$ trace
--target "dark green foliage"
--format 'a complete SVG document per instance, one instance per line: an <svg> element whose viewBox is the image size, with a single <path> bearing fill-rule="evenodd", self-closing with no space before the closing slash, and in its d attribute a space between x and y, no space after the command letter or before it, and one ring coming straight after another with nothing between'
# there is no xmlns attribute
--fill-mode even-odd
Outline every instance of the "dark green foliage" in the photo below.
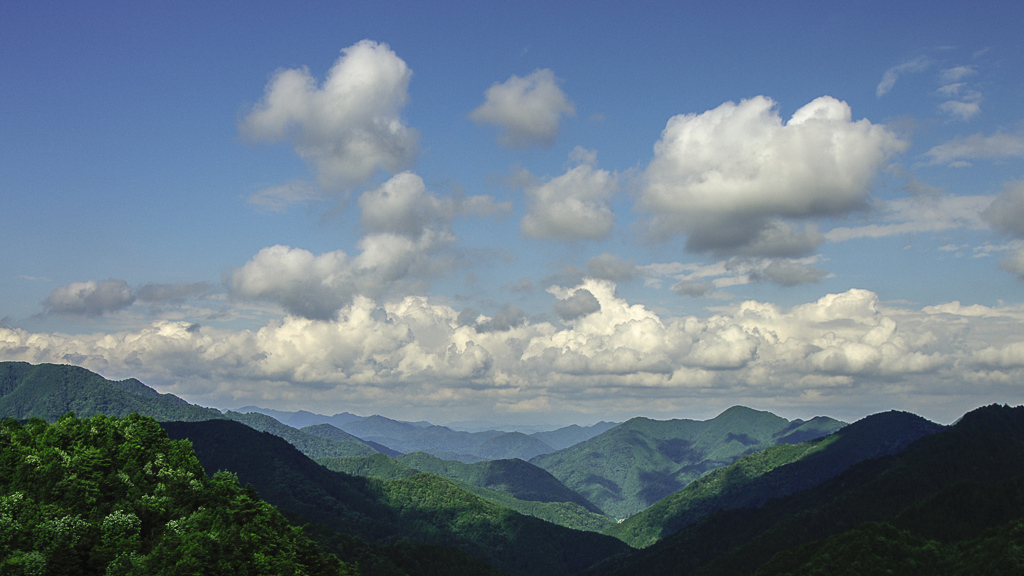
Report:
<svg viewBox="0 0 1024 576"><path fill-rule="evenodd" d="M944 427L912 414L901 412L888 412L870 416L841 429L827 437L798 444L782 444L741 458L729 466L712 471L676 493L666 497L646 510L610 528L606 533L617 537L634 547L645 547L717 510L761 505L770 499L810 488L863 460L897 452L923 436L937 432Z"/></svg>
<svg viewBox="0 0 1024 576"><path fill-rule="evenodd" d="M88 575L93 574L155 575L170 574L355 574L334 557L325 554L272 507L238 486L235 476L225 472L208 479L187 442L170 441L154 420L134 414L121 419L98 415L82 421L69 414L53 424L34 418L23 425L9 418L0 425L0 574Z"/></svg>
<svg viewBox="0 0 1024 576"><path fill-rule="evenodd" d="M617 518L626 518L643 510L664 497L677 491L709 471L729 464L741 456L754 453L777 444L790 443L796 438L820 437L841 427L843 423L828 418L817 418L808 422L787 420L769 413L735 406L708 421L679 420L659 421L643 418L635 418L596 437L567 449L534 458L531 462L550 472L568 487L586 498L607 514Z"/></svg>
<svg viewBox="0 0 1024 576"><path fill-rule="evenodd" d="M9 417L22 420L37 417L52 422L71 411L83 417L101 414L112 416L126 416L132 413L144 414L159 420L197 421L223 417L219 411L190 404L172 394L160 394L134 379L117 382L110 381L92 372L76 366L47 364L33 365L22 362L0 362L0 417Z"/></svg>
<svg viewBox="0 0 1024 576"><path fill-rule="evenodd" d="M610 537L567 529L515 513L474 496L443 478L426 474L388 482L333 472L307 458L280 438L228 421L209 421L196 423L168 423L164 425L171 437L190 439L201 462L209 469L226 469L237 473L241 481L251 483L262 498L289 513L376 545L387 545L403 539L419 544L459 548L510 574L571 574L626 548L624 544Z"/></svg>
<svg viewBox="0 0 1024 576"><path fill-rule="evenodd" d="M729 510L714 513L649 547L594 569L593 574L750 574L776 554L844 533L869 522L886 522L918 539L935 540L948 544L962 538L983 538L985 531L1007 529L1006 534L1020 534L1011 525L1024 517L1024 499L1020 494L1024 472L1024 407L1015 408L991 406L966 414L956 425L922 438L895 455L866 460L811 489L769 501L760 507ZM998 546L998 540L969 548L982 555L986 545Z"/></svg>

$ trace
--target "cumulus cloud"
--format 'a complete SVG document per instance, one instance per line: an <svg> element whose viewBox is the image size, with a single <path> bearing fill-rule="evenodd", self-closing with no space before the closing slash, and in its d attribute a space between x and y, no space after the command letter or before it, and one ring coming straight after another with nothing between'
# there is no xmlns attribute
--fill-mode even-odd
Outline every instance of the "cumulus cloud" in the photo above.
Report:
<svg viewBox="0 0 1024 576"><path fill-rule="evenodd" d="M511 76L506 82L492 85L486 92L485 102L470 113L469 117L478 124L484 123L498 126L501 130L498 142L504 146L514 148L523 148L533 144L544 146L552 145L559 132L562 115L575 116L575 109L559 86L559 81L550 69L540 69L525 77Z"/></svg>
<svg viewBox="0 0 1024 576"><path fill-rule="evenodd" d="M930 65L930 61L924 56L920 56L911 60L892 67L885 72L880 82L876 88L876 96L880 97L888 93L894 86L900 75L904 74L924 71Z"/></svg>
<svg viewBox="0 0 1024 576"><path fill-rule="evenodd" d="M431 194L420 176L409 172L403 172L394 176L382 185L361 195L359 201L361 212L360 222L368 233L387 233L416 238L422 236L427 229L447 226L453 218L466 214L484 216L511 211L511 204L499 204L487 196L457 197L439 197Z"/></svg>
<svg viewBox="0 0 1024 576"><path fill-rule="evenodd" d="M332 190L349 188L363 183L380 170L396 172L411 163L416 154L418 134L402 122L400 112L408 100L407 89L412 73L404 62L385 44L364 40L345 49L320 86L307 68L281 70L276 73L266 87L264 96L239 125L242 134L255 141L274 142L289 139L294 145L296 153L315 169L321 187ZM288 199L306 195L307 191L293 188L257 193L256 200L273 207Z"/></svg>
<svg viewBox="0 0 1024 576"><path fill-rule="evenodd" d="M680 115L671 118L655 146L655 156L645 171L645 181L638 199L638 207L650 213L649 226L655 237L665 238L676 234L686 234L688 250L776 257L787 257L807 254L823 240L812 225L800 229L782 219L797 220L840 215L865 207L872 179L891 155L905 149L907 145L883 125L873 125L867 120L852 121L848 104L824 95L796 111L788 122L783 124L773 100L760 96L737 103L729 102L705 113Z"/></svg>
<svg viewBox="0 0 1024 576"><path fill-rule="evenodd" d="M718 310L709 317L661 315L617 295L613 283L589 280L575 287L550 287L549 292L566 304L566 326L529 321L520 309L508 306L489 318L469 309L460 311L415 295L382 304L358 294L331 319L319 320L292 315L255 330L225 330L163 320L141 329L112 334L66 336L0 326L0 358L33 362L74 362L113 378L133 376L206 404L229 406L254 400L288 403L310 409L384 413L402 417L412 396L421 415L442 414L454 404L469 412L510 412L544 404L554 411L589 410L603 417L657 404L668 411L683 409L695 402L735 402L742 398L760 398L817 412L834 410L838 401L858 406L880 402L948 403L952 384L972 383L969 394L997 394L1005 382L1019 382L1024 375L1020 334L1024 333L1024 307L962 307L957 302L920 309L884 306L873 292L854 289L788 308L752 300ZM314 257L306 265L332 268Z"/></svg>
<svg viewBox="0 0 1024 576"><path fill-rule="evenodd" d="M583 156L576 154L576 158L586 160L565 173L542 184L527 188L526 193L528 200L527 213L520 222L520 230L526 237L566 240L592 240L605 238L610 234L615 222L615 217L610 206L610 199L618 189L617 177L608 171L597 169L593 164L595 155Z"/></svg>
<svg viewBox="0 0 1024 576"><path fill-rule="evenodd" d="M44 315L72 315L94 317L110 312L114 312L129 307L134 303L136 298L131 288L126 281L118 279L109 279L100 281L74 282L70 284L54 288L48 296L42 303L44 307Z"/></svg>
<svg viewBox="0 0 1024 576"><path fill-rule="evenodd" d="M179 304L191 299L204 298L213 292L214 286L207 282L160 284L148 283L144 285L135 292L138 301L149 304L175 303Z"/></svg>
<svg viewBox="0 0 1024 576"><path fill-rule="evenodd" d="M351 273L352 264L345 252L340 250L317 255L305 250L281 245L277 245L263 249L242 267L232 271L226 280L230 295L236 298L271 301L281 305L288 313L314 319L331 319L341 307L348 304L355 292L355 288Z"/></svg>
<svg viewBox="0 0 1024 576"><path fill-rule="evenodd" d="M596 312L600 311L600 303L590 291L584 288L579 288L572 295L557 301L554 305L554 311L562 320L569 321Z"/></svg>
<svg viewBox="0 0 1024 576"><path fill-rule="evenodd" d="M979 133L966 137L959 137L934 147L924 154L930 158L929 164L944 164L956 167L970 166L970 160L995 160L1014 157L1024 157L1024 136L1017 134L1009 134L1001 132L988 136Z"/></svg>

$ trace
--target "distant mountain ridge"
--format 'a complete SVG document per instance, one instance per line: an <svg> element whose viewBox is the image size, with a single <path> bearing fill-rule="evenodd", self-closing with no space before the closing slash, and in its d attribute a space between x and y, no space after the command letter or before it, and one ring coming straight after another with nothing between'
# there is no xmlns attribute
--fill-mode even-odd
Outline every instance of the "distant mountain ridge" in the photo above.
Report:
<svg viewBox="0 0 1024 576"><path fill-rule="evenodd" d="M598 506L606 513L616 518L626 518L645 509L662 498L679 490L708 471L730 464L739 457L779 444L795 443L827 435L846 424L830 418L819 417L806 421L790 421L770 413L738 406L729 409L712 419L704 421L686 420L657 421L645 418L634 418L591 439L568 448L534 458L531 462L550 472L567 486Z"/></svg>
<svg viewBox="0 0 1024 576"><path fill-rule="evenodd" d="M715 512L646 548L628 553L587 570L584 574L600 576L785 573L758 570L778 553L786 551L785 561L775 565L797 566L820 561L819 551L840 554L840 550L825 548L830 537L842 537L869 545L880 545L874 523L893 525L904 540L899 549L885 551L893 556L871 558L863 573L880 573L913 557L914 539L934 540L931 551L962 542L970 547L970 554L979 553L972 539L997 534L999 543L979 552L990 560L1011 553L999 569L988 571L967 564L963 570L931 572L924 565L909 573L1020 574L1024 561L1012 548L1024 546L1024 500L1019 489L1024 485L1024 407L991 406L975 409L947 428L922 437L895 454L866 459L814 487L767 501L763 505ZM953 556L932 560L960 562ZM790 573L806 573L799 569Z"/></svg>
<svg viewBox="0 0 1024 576"><path fill-rule="evenodd" d="M840 429L828 436L793 445L787 444L779 445L742 457L730 465L712 471L639 513L608 529L605 533L619 538L634 547L646 547L718 510L760 506L770 499L805 490L837 475L861 461L897 453L919 439L942 430L943 426L909 413L893 411L871 415Z"/></svg>

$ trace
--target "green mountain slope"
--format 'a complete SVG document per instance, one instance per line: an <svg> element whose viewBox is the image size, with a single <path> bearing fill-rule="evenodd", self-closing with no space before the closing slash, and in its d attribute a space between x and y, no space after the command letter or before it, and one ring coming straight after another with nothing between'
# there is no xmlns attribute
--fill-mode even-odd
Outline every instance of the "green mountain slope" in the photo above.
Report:
<svg viewBox="0 0 1024 576"><path fill-rule="evenodd" d="M299 429L301 432L322 438L339 441L350 442L367 445L375 451L392 457L400 455L401 453L375 442L363 440L342 430L331 424L325 423L306 426Z"/></svg>
<svg viewBox="0 0 1024 576"><path fill-rule="evenodd" d="M332 470L349 474L387 480L407 478L421 472L427 472L448 478L464 489L498 505L568 528L598 532L611 526L614 522L602 514L595 506L567 488L547 472L522 460L498 460L468 464L440 459L426 453L414 453L393 459L379 455L357 458L322 458L315 461Z"/></svg>
<svg viewBox="0 0 1024 576"><path fill-rule="evenodd" d="M615 518L625 518L641 511L662 498L679 490L708 471L727 465L742 455L754 453L777 444L808 440L808 436L822 436L844 426L841 422L826 418L817 418L808 422L787 420L769 413L742 407L734 407L707 421L681 420L660 421L636 418L570 448L534 458L531 462L550 472L563 483Z"/></svg>
<svg viewBox="0 0 1024 576"><path fill-rule="evenodd" d="M666 497L642 512L610 528L605 533L617 537L634 547L645 547L717 510L760 505L770 499L806 489L832 477L860 461L898 452L919 438L940 431L943 427L912 414L900 412L887 412L866 417L823 438L793 445L785 444L768 448L761 452L742 457L729 466L715 470L696 480L678 492Z"/></svg>
<svg viewBox="0 0 1024 576"><path fill-rule="evenodd" d="M282 439L229 421L209 421L193 423L165 423L165 427L172 438L189 438L200 460L207 470L230 470L238 474L240 481L251 483L262 498L284 510L343 533L381 544L404 538L422 544L455 547L486 561L508 574L573 574L627 547L616 539L591 533L571 530L516 513L472 495L446 479L423 473L404 479L383 481L333 472L307 458Z"/></svg>
<svg viewBox="0 0 1024 576"><path fill-rule="evenodd" d="M620 424L618 423L602 421L588 427L582 427L578 425L572 425L551 431L543 432L537 432L529 435L540 440L552 448L554 450L560 450L590 439Z"/></svg>
<svg viewBox="0 0 1024 576"><path fill-rule="evenodd" d="M1024 407L989 406L970 412L954 425L922 438L897 454L865 460L815 487L766 502L762 506L716 512L645 549L619 557L587 572L593 574L751 574L775 555L842 534L870 522L892 522L895 527L931 540L983 537L986 530L1006 528L1006 522L1024 518L1024 504L1018 503L1020 495L1009 490L997 497L1005 483L1024 485ZM974 505L977 499L965 498L962 494L993 495L990 505ZM992 510L1008 509L1009 516L992 513ZM972 483L976 486L967 492L961 492Z"/></svg>
<svg viewBox="0 0 1024 576"><path fill-rule="evenodd" d="M83 368L67 365L44 364L34 365L22 362L0 362L0 417L23 419L38 417L53 422L71 410L81 418L101 414L113 416L126 416L134 412L150 416L157 420L197 421L224 417L219 411L190 404L172 394L160 394L134 379L118 382L110 381Z"/></svg>

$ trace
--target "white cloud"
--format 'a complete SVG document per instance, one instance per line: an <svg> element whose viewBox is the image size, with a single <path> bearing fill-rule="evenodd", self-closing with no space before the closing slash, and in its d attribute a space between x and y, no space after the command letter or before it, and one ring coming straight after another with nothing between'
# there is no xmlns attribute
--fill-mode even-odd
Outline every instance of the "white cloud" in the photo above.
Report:
<svg viewBox="0 0 1024 576"><path fill-rule="evenodd" d="M283 212L289 205L322 200L326 197L320 188L309 182L300 180L296 180L279 186L262 189L248 196L246 202L261 209L276 212Z"/></svg>
<svg viewBox="0 0 1024 576"><path fill-rule="evenodd" d="M940 78L943 83L948 84L957 83L964 79L977 73L977 72L974 66L959 66L948 69L941 70Z"/></svg>
<svg viewBox="0 0 1024 576"><path fill-rule="evenodd" d="M888 93L893 87L901 74L909 73L920 72L928 68L930 62L925 56L920 56L911 60L895 66L887 70L883 75L882 79L876 88L876 96L880 97Z"/></svg>
<svg viewBox="0 0 1024 576"><path fill-rule="evenodd" d="M965 121L972 119L980 113L980 103L982 99L980 93L974 92L968 92L963 100L952 100L942 103L939 107L940 110L958 120Z"/></svg>
<svg viewBox="0 0 1024 576"><path fill-rule="evenodd" d="M610 199L618 189L618 178L608 171L598 169L590 163L582 163L570 169L564 174L539 185L527 188L526 193L528 200L527 213L520 222L521 231L526 237L566 240L592 240L605 238L610 234L615 222L615 217L610 206ZM593 161L593 156L582 156L574 150L574 158Z"/></svg>
<svg viewBox="0 0 1024 576"><path fill-rule="evenodd" d="M986 224L982 217L982 213L992 202L992 196L953 196L941 194L929 194L876 203L876 209L880 214L881 224L873 224L851 227L836 227L823 234L828 241L837 242L860 238L878 238L896 235L926 232L936 232L949 229L964 228L977 230L986 228Z"/></svg>
<svg viewBox="0 0 1024 576"><path fill-rule="evenodd" d="M498 140L501 145L513 148L523 148L532 144L550 146L558 135L562 115L575 116L575 108L558 85L558 80L550 69L539 69L525 77L511 76L506 82L492 85L486 92L486 101L468 115L474 122L496 125L502 130Z"/></svg>
<svg viewBox="0 0 1024 576"><path fill-rule="evenodd" d="M957 138L934 147L924 154L930 158L930 164L945 164L953 166L970 166L968 161L987 159L995 160L1013 157L1024 157L1024 136L1017 134L1009 134L1000 132L986 137L981 132L964 138Z"/></svg>
<svg viewBox="0 0 1024 576"><path fill-rule="evenodd" d="M266 87L264 96L238 126L241 132L252 140L272 142L290 139L300 157L315 168L320 186L326 189L345 189L365 182L380 170L396 172L411 163L416 154L418 134L403 123L399 112L408 100L407 89L412 73L407 66L387 45L365 40L345 49L320 87L307 68L282 70L276 73ZM295 195L295 191L279 190L257 195L256 199L272 205Z"/></svg>
<svg viewBox="0 0 1024 576"><path fill-rule="evenodd" d="M907 146L885 127L865 120L852 121L849 105L830 97L820 97L796 111L788 123L783 123L772 99L761 96L735 104L730 102L701 114L678 115L670 119L655 147L655 156L645 172L645 182L638 199L638 206L651 214L650 227L656 237L687 234L687 250L769 256L794 256L809 253L821 240L814 228L797 229L780 219L803 219L844 214L864 207L872 180L889 157Z"/></svg>
<svg viewBox="0 0 1024 576"><path fill-rule="evenodd" d="M74 282L70 284L54 288L43 303L45 315L76 315L94 317L109 312L114 312L131 306L136 298L130 286L124 280L116 279L98 281Z"/></svg>
<svg viewBox="0 0 1024 576"><path fill-rule="evenodd" d="M112 334L74 335L35 333L0 325L0 358L36 362L74 362L113 378L135 377L195 401L226 407L255 402L312 409L410 416L407 398L416 397L419 417L440 415L456 404L465 413L510 412L532 406L559 413L580 409L606 417L645 409L645 413L678 410L695 402L733 402L754 398L827 414L840 403L858 406L896 402L901 409L948 402L952 383L973 382L969 394L996 394L1005 381L1019 382L1024 373L1020 336L1024 331L1024 311L1019 307L965 307L952 303L920 309L883 306L872 291L851 290L785 309L769 303L747 301L708 317L663 317L616 295L613 283L590 280L572 288L552 287L549 291L566 304L566 327L528 320L522 311L510 305L491 317L462 312L414 295L382 305L357 294L327 321L291 315L256 330L231 331L161 320L143 329ZM314 277L339 268L334 255L315 257L281 251L280 273L303 268Z"/></svg>
<svg viewBox="0 0 1024 576"><path fill-rule="evenodd" d="M457 216L468 214L483 216L511 211L511 204L498 204L489 196L455 197L439 197L431 194L420 176L409 172L404 172L394 176L379 187L365 192L358 199L362 211L360 221L366 231L373 233L389 233L418 238L429 228L445 227Z"/></svg>

